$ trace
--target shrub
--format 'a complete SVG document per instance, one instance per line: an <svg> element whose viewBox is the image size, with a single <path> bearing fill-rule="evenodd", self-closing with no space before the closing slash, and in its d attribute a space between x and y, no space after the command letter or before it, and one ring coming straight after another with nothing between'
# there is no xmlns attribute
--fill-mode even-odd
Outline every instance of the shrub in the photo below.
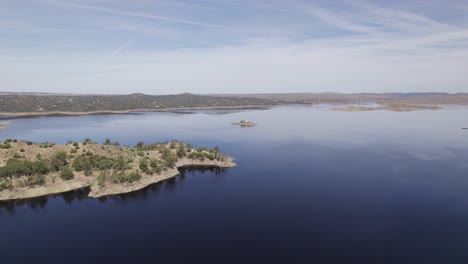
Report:
<svg viewBox="0 0 468 264"><path fill-rule="evenodd" d="M107 145L111 144L111 140L108 138L106 138L104 144Z"/></svg>
<svg viewBox="0 0 468 264"><path fill-rule="evenodd" d="M73 149L70 150L70 153L75 154L73 153L77 153L77 150L73 148Z"/></svg>
<svg viewBox="0 0 468 264"><path fill-rule="evenodd" d="M140 178L141 180L141 175L137 172L133 172L128 175L127 175L123 172L119 172L121 173L113 173L111 177L112 182L117 183L124 183L126 182L131 183L139 180Z"/></svg>
<svg viewBox="0 0 468 264"><path fill-rule="evenodd" d="M0 184L0 191L3 191L4 190L13 188L13 186L11 182L11 180L7 179L8 180L1 181Z"/></svg>
<svg viewBox="0 0 468 264"><path fill-rule="evenodd" d="M175 149L176 147L176 142L175 141L171 141L170 146L169 145L170 149Z"/></svg>
<svg viewBox="0 0 468 264"><path fill-rule="evenodd" d="M141 175L137 172L134 172L130 173L127 177L127 182L131 182L130 183L137 181L141 179Z"/></svg>
<svg viewBox="0 0 468 264"><path fill-rule="evenodd" d="M14 158L18 159L22 157L19 153L14 153L13 156Z"/></svg>
<svg viewBox="0 0 468 264"><path fill-rule="evenodd" d="M140 141L140 143L139 141L136 145L137 149L143 149L144 145L144 143Z"/></svg>
<svg viewBox="0 0 468 264"><path fill-rule="evenodd" d="M119 155L115 161L113 165L113 167L115 170L124 171L126 168L127 170L127 163L125 159L122 155Z"/></svg>
<svg viewBox="0 0 468 264"><path fill-rule="evenodd" d="M45 176L43 175L35 175L30 177L29 177L25 180L24 185L30 187L31 187L35 186L40 185L38 186L46 184L45 183Z"/></svg>
<svg viewBox="0 0 468 264"><path fill-rule="evenodd" d="M176 152L178 157L181 158L185 157L186 153L184 146L184 145L181 144L181 146L180 144L177 150L177 152Z"/></svg>
<svg viewBox="0 0 468 264"><path fill-rule="evenodd" d="M111 177L112 182L117 183L122 183L126 181L126 176L124 172L119 172L121 173L114 172Z"/></svg>
<svg viewBox="0 0 468 264"><path fill-rule="evenodd" d="M99 175L97 177L97 182L100 187L102 187L106 185L107 177L107 171L101 171Z"/></svg>
<svg viewBox="0 0 468 264"><path fill-rule="evenodd" d="M34 143L30 141L27 141L26 144L28 145L32 145Z"/></svg>
<svg viewBox="0 0 468 264"><path fill-rule="evenodd" d="M113 167L114 161L111 159L104 159L100 160L97 164L97 168L101 170L111 169Z"/></svg>
<svg viewBox="0 0 468 264"><path fill-rule="evenodd" d="M9 159L6 164L6 165L0 168L0 177L4 177L23 176L23 175L28 176L35 174L48 174L49 170L48 164L44 161L34 161L34 162L26 160Z"/></svg>
<svg viewBox="0 0 468 264"><path fill-rule="evenodd" d="M4 143L0 145L0 148L3 149L10 149L11 148L11 144L9 143Z"/></svg>
<svg viewBox="0 0 468 264"><path fill-rule="evenodd" d="M60 177L64 180L69 180L73 178L74 176L73 172L70 166L65 166L60 169Z"/></svg>
<svg viewBox="0 0 468 264"><path fill-rule="evenodd" d="M72 168L76 171L78 172L86 169L91 167L91 164L89 164L89 160L84 156L83 155L81 156L77 156L74 160L72 164Z"/></svg>
<svg viewBox="0 0 468 264"><path fill-rule="evenodd" d="M21 147L20 152L24 152L26 151L22 148Z"/></svg>
<svg viewBox="0 0 468 264"><path fill-rule="evenodd" d="M139 166L140 170L147 174L152 174L152 173L148 166L148 160L146 159L142 159L141 161L140 159Z"/></svg>
<svg viewBox="0 0 468 264"><path fill-rule="evenodd" d="M57 171L59 171L61 167L62 167L68 164L67 159L67 154L63 151L57 151L52 157L50 163L51 161L51 166L52 170Z"/></svg>

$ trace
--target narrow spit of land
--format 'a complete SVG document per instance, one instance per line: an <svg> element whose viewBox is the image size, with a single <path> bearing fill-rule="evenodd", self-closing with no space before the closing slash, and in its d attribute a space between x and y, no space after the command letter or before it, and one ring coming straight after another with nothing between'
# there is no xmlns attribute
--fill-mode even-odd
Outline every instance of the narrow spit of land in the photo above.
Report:
<svg viewBox="0 0 468 264"><path fill-rule="evenodd" d="M358 112L369 111L384 110L402 112L414 111L423 110L438 110L442 108L438 106L413 105L385 105L383 106L376 107L360 106L356 106L340 107L332 108L332 110L339 111Z"/></svg>
<svg viewBox="0 0 468 264"><path fill-rule="evenodd" d="M149 185L175 176L179 173L177 167L200 166L231 167L236 165L231 157L220 151L218 147L211 149L204 147L197 147L177 141L159 142L148 144L140 142L135 146L122 146L117 142L112 142L108 139L103 145L86 138L83 142L70 142L66 144L38 143L8 139L0 142L0 201L5 200L24 199L65 192L86 187L90 187L89 197L95 197L132 192L143 188Z"/></svg>
<svg viewBox="0 0 468 264"><path fill-rule="evenodd" d="M234 122L230 124L234 125L238 125L244 127L250 127L255 126L258 124L248 121L243 121L239 122Z"/></svg>

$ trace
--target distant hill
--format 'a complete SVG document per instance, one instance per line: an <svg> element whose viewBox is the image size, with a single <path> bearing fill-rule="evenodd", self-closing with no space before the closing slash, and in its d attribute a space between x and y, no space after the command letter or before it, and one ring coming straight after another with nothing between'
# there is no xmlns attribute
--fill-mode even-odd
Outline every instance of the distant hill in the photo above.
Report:
<svg viewBox="0 0 468 264"><path fill-rule="evenodd" d="M256 98L224 97L217 97L201 95L196 95L187 93L175 95L160 95L156 96L137 93L128 95L78 95L48 94L4 93L0 95L0 112L5 113L37 113L60 112L91 112L108 111L151 110L160 110L174 108L193 108L240 107L247 107L268 105L275 104L271 100Z"/></svg>
<svg viewBox="0 0 468 264"><path fill-rule="evenodd" d="M0 93L0 113L10 113L14 114L29 113L82 113L112 111L157 110L188 108L225 108L266 106L286 104L319 104L323 103L334 104L348 104L375 103L388 105L403 104L409 105L414 104L432 105L443 104L468 104L468 93L455 94L439 93L389 93L375 94L371 93L351 94L329 93L295 93L273 94L237 94L215 95L198 95L187 93L172 95L148 95L137 93L126 95L88 95L66 94L26 93Z"/></svg>
<svg viewBox="0 0 468 264"><path fill-rule="evenodd" d="M468 93L449 94L447 93L360 93L352 94L330 93L283 93L281 94L238 94L236 95L232 94L218 95L221 96L228 96L244 98L252 98L270 100L277 104L318 104L322 103L337 104L373 103L388 104L468 104Z"/></svg>

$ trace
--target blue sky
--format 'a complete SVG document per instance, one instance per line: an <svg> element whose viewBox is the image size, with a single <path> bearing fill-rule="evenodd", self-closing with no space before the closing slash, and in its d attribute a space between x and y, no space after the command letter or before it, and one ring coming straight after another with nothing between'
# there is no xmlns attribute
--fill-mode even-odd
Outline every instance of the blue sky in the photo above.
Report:
<svg viewBox="0 0 468 264"><path fill-rule="evenodd" d="M433 0L377 1L352 0L347 1L271 0L203 0L199 1L139 0L0 0L0 91L82 93L125 93L169 94L185 92L202 93L352 92L468 92L468 0L437 1Z"/></svg>

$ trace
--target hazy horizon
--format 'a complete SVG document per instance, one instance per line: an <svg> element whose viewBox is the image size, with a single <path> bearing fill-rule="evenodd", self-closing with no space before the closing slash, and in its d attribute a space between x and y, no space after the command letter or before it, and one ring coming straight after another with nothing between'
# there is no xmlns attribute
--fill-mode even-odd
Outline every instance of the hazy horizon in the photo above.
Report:
<svg viewBox="0 0 468 264"><path fill-rule="evenodd" d="M67 95L71 96L78 95L91 95L100 96L98 95L107 96L130 95L139 94L153 96L176 95L185 94L189 94L207 96L224 96L249 95L253 96L258 95L279 95L312 94L326 94L349 95L367 95L365 94L374 95L399 94L403 95L407 94L416 95L435 95L439 94L444 95L463 95L468 94L467 92L457 92L453 93L445 92L423 92L425 91L417 92L379 92L375 93L369 92L356 93L336 92L285 92L267 93L269 92L261 93L191 93L187 92L175 93L143 93L139 92L119 93L93 93L91 92L87 93L59 92L40 92L30 91L20 92L0 91L0 95L9 94L38 95Z"/></svg>
<svg viewBox="0 0 468 264"><path fill-rule="evenodd" d="M154 95L188 93L203 94L317 93L325 92L344 93L404 93L427 92L458 93L467 92L468 46L468 2L459 0L441 1L432 0L390 1L277 1L187 1L59 0L32 0L20 1L6 0L0 3L0 61L1 73L0 90L4 92L106 94L120 94L141 93Z"/></svg>

